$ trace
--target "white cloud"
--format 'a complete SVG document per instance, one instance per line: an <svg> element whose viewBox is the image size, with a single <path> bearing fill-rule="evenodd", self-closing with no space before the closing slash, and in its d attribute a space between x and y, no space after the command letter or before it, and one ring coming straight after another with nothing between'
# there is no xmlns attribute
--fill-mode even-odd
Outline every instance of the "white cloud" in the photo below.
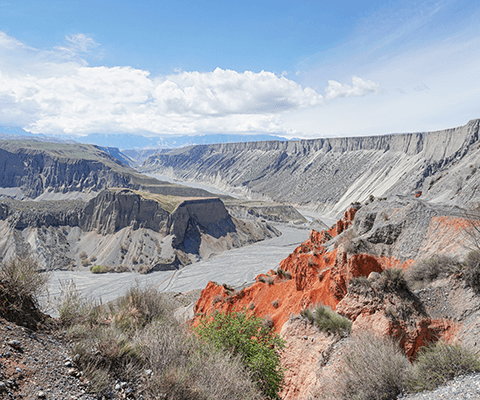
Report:
<svg viewBox="0 0 480 400"><path fill-rule="evenodd" d="M326 94L325 99L330 100L340 97L346 97L363 96L370 93L380 93L381 89L380 85L370 80L365 80L359 77L353 76L352 79L352 85L342 84L336 81L332 80L328 80L328 85L325 89Z"/></svg>
<svg viewBox="0 0 480 400"><path fill-rule="evenodd" d="M243 73L218 68L209 73L189 72L183 72L167 77L156 86L154 96L159 109L167 113L191 113L199 115L254 114L274 114L279 112L318 105L323 103L323 97L310 88L302 89L299 84L282 76L278 76L270 72L263 71L259 73L247 71Z"/></svg>
<svg viewBox="0 0 480 400"><path fill-rule="evenodd" d="M41 51L31 48L1 32L0 33L0 124L15 124L33 132L83 134L94 132L122 132L191 133L204 131L223 132L257 131L272 132L282 132L279 115L286 111L291 111L323 104L323 97L311 88L303 88L296 82L270 72L239 72L217 68L212 72L179 72L163 77L151 77L149 72L129 67L91 67L79 56L98 44L94 40L83 34L66 37L66 46L59 46L50 51Z"/></svg>

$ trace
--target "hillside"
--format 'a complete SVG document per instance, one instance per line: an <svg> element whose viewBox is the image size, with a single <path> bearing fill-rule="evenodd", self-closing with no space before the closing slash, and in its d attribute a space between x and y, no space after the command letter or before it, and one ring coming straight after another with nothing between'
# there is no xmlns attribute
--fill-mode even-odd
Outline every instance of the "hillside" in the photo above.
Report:
<svg viewBox="0 0 480 400"><path fill-rule="evenodd" d="M283 142L263 142L191 146L152 156L144 162L140 171L172 176L181 180L207 182L247 196L254 199L262 199L306 206L334 216L340 215L351 202L365 202L370 196L385 197L395 194L412 196L416 190L423 191L422 198L432 203L462 206L474 206L477 202L480 177L479 162L480 158L479 135L480 120L472 120L464 126L435 132L399 134L379 136L306 140Z"/></svg>
<svg viewBox="0 0 480 400"><path fill-rule="evenodd" d="M161 195L126 189L104 190L87 202L79 200L23 201L8 199L0 200L0 259L8 259L18 256L32 256L43 269L80 269L96 265L102 265L119 272L132 270L145 273L155 270L177 269L192 262L224 251L278 235L277 231L266 223L249 220L244 221L230 216L221 200L217 198L190 198Z"/></svg>
<svg viewBox="0 0 480 400"><path fill-rule="evenodd" d="M98 147L93 145L66 143L56 143L33 140L0 140L0 195L5 195L19 199L30 198L37 198L43 195L42 199L65 198L64 194L69 193L71 198L76 196L91 198L90 192L97 192L103 189L118 187L147 190L159 194L190 197L211 197L210 193L200 189L189 188L148 177L137 172Z"/></svg>

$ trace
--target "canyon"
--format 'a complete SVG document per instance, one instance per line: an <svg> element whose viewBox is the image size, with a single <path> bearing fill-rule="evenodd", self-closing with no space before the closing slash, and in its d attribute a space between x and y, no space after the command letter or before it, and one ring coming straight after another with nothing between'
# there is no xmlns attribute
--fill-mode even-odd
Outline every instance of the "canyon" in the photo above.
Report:
<svg viewBox="0 0 480 400"><path fill-rule="evenodd" d="M393 195L413 195L415 191L422 191L421 198L433 204L475 207L477 203L480 174L478 167L480 151L479 134L480 120L473 120L461 127L434 132L413 133L363 137L316 139L281 142L276 141L192 146L159 153L146 159L139 171L169 175L179 180L211 183L230 192L236 192L251 198L275 201L297 206L307 206L324 214L336 217L340 216L352 202L365 202L371 196L384 198Z"/></svg>
<svg viewBox="0 0 480 400"><path fill-rule="evenodd" d="M201 145L159 152L148 157L137 171L119 161L121 153L96 146L0 140L0 233L0 259L5 260L17 256L32 256L42 269L66 273L86 272L97 265L109 266L109 271L127 271L130 282L135 272L152 274L173 271L171 275L161 275L155 285L165 291L180 287L182 292L202 288L195 301L176 310L177 319L195 325L215 311L245 310L266 319L288 344L281 361L287 369L283 399L305 399L322 390L326 378L342 367L342 352L348 344L348 337L318 330L299 314L322 303L352 322L352 334L369 331L381 336L395 338L410 360L414 360L420 348L433 340L460 343L480 352L477 341L480 316L480 297L454 273L420 289L394 284L397 271L407 272L414 264L441 254L462 261L475 245L468 230L478 218L479 148L480 120L472 120L462 127L433 132L349 138ZM277 240L283 232L289 239L287 255L260 271L247 256L227 256L239 248L248 252L248 245ZM210 184L232 195L215 195L203 189L155 178L156 173L176 180ZM300 207L337 222L333 225L301 215ZM114 277L103 276L95 282L89 278L89 285L113 283ZM218 259L222 265L215 267L207 262ZM269 255L266 246L257 259ZM182 283L175 279L183 273L186 278Z"/></svg>

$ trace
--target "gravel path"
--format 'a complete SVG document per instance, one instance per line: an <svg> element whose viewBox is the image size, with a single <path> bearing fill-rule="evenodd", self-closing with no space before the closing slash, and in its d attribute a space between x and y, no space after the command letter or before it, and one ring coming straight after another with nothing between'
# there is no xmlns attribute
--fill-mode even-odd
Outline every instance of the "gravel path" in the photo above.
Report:
<svg viewBox="0 0 480 400"><path fill-rule="evenodd" d="M472 399L480 399L480 373L463 376L458 377L446 384L430 392L423 392L415 395L399 396L398 399L407 400L422 400L453 399L457 400Z"/></svg>

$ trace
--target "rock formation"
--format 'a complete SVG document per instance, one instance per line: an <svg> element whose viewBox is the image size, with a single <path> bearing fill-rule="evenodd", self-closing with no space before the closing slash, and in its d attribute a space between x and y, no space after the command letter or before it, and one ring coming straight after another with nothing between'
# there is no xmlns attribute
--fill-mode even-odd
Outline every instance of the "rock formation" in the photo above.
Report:
<svg viewBox="0 0 480 400"><path fill-rule="evenodd" d="M177 268L213 254L278 235L278 231L267 224L255 221L242 221L231 217L219 198L192 199L167 197L173 203L162 206L160 202L146 197L155 195L123 189L102 191L90 201L22 201L5 199L0 202L0 254L2 258L10 258L16 255L31 254L45 269L65 269L81 265L99 264L128 269L152 270Z"/></svg>
<svg viewBox="0 0 480 400"><path fill-rule="evenodd" d="M215 311L245 310L272 320L275 329L287 340L287 346L282 355L282 363L286 368L286 387L282 395L283 399L307 398L311 391L318 386L323 375L332 373L334 355L340 355L344 343L340 336L320 332L299 315L301 310L321 304L327 305L352 321L352 333L370 331L378 335L394 337L413 361L419 348L434 340L461 341L475 347L480 310L478 299L472 291L451 278L435 287L415 293L410 290L399 270L408 269L414 260L405 257L406 240L402 235L423 236L432 229L432 225L454 221L457 228L462 219L453 215L459 211L446 207L434 212L423 202L397 200L397 202L374 202L358 210L358 206L347 210L343 218L328 230L310 232L310 237L281 262L278 270L257 276L256 283L248 287L236 289L210 281L194 307L196 325L198 319ZM458 230L456 240L449 234L439 234L436 244L455 255L460 241ZM418 259L427 244L421 240L410 245L416 250L409 251ZM359 252L359 248L370 249L371 253ZM387 209L389 218L382 218ZM403 222L398 228L397 218Z"/></svg>
<svg viewBox="0 0 480 400"><path fill-rule="evenodd" d="M124 164L104 150L109 151L119 157L112 149L84 144L43 142L34 140L0 140L0 196L6 196L18 199L27 199L40 198L44 200L54 197L63 199L72 198L91 198L103 189L112 188L124 188L148 190L153 193L168 195L189 197L209 197L213 195L202 189L190 188L157 180L141 174Z"/></svg>
<svg viewBox="0 0 480 400"><path fill-rule="evenodd" d="M268 199L285 203L307 205L335 216L344 211L351 202L365 202L371 195L382 198L395 194L413 196L416 190L423 191L421 198L436 203L463 206L475 206L480 182L479 157L479 134L480 120L473 120L462 127L435 132L384 135L383 136L303 140L284 142L259 142L192 146L154 155L145 161L142 171L170 175L181 180L204 181L258 199Z"/></svg>

